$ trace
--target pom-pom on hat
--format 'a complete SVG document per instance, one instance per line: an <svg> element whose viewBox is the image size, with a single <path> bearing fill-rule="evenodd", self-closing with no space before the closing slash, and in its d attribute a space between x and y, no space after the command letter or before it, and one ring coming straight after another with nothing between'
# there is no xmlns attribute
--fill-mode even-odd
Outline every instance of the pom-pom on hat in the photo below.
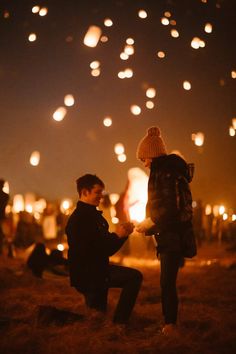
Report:
<svg viewBox="0 0 236 354"><path fill-rule="evenodd" d="M152 158L167 154L165 144L161 136L160 128L156 127L152 127L148 128L147 133L139 143L137 149L136 155L138 159Z"/></svg>

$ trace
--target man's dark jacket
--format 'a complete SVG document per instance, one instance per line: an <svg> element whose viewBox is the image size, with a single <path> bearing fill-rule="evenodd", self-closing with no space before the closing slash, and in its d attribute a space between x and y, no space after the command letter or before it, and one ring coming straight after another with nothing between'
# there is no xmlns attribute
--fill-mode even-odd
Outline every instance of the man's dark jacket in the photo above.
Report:
<svg viewBox="0 0 236 354"><path fill-rule="evenodd" d="M127 239L127 237L121 239L114 233L110 233L108 223L102 215L102 212L97 210L95 206L79 201L76 208L69 218L66 228L66 232L69 246L68 255L69 269L71 285L76 287L82 291L93 290L104 287L109 279L109 257L118 251L123 244Z"/></svg>

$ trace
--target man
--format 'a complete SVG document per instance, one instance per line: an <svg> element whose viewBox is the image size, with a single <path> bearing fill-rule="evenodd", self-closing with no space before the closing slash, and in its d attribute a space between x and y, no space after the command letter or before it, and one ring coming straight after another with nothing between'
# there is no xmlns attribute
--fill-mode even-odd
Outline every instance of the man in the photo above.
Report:
<svg viewBox="0 0 236 354"><path fill-rule="evenodd" d="M109 264L109 257L119 250L133 230L133 225L128 223L118 226L116 233L110 233L108 229L108 222L102 217L102 212L97 210L97 208L103 195L104 183L95 175L87 174L77 179L77 189L79 196L79 200L76 208L69 218L66 228L69 248L68 253L69 268L71 285L84 295L86 304L90 309L94 309L100 312L106 312L108 291L109 288L123 288L115 312L113 320L116 323L124 324L128 322L130 316L136 300L142 281L142 274L137 270L130 268Z"/></svg>
<svg viewBox="0 0 236 354"><path fill-rule="evenodd" d="M143 162L144 166L150 169L150 174L148 184L148 200L147 207L150 217L137 227L137 231L143 232L147 235L155 235L157 242L157 254L160 254L161 273L160 277L162 308L165 324L163 328L163 334L169 335L173 335L177 334L178 295L177 294L176 283L178 270L184 256L191 257L196 253L194 236L192 230L192 199L190 190L188 184L191 180L190 171L187 164L182 157L172 154L168 155L166 149L165 145L158 127L151 127L138 145L137 152L137 158ZM179 183L184 183L185 191L180 194Z"/></svg>
<svg viewBox="0 0 236 354"><path fill-rule="evenodd" d="M2 229L2 225L4 220L6 216L5 215L5 209L7 205L9 199L9 195L3 191L4 183L5 185L5 180L1 179L0 180L0 253L1 255L3 250L4 234Z"/></svg>

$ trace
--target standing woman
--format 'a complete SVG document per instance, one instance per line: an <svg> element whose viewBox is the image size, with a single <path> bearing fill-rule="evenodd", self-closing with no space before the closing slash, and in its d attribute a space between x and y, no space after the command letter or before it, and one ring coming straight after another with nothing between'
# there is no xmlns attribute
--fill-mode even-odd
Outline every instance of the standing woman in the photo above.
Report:
<svg viewBox="0 0 236 354"><path fill-rule="evenodd" d="M150 169L150 174L148 184L148 194L147 213L149 216L146 220L137 226L136 231L143 232L147 235L155 235L157 243L157 253L160 257L161 272L160 277L161 292L162 310L164 318L164 326L161 332L166 335L173 335L177 334L178 295L176 285L178 270L185 254L183 247L183 238L186 233L193 235L192 230L192 202L191 193L187 183L192 179L190 178L188 164L179 156L175 154L167 154L166 147L158 127L152 127L147 130L147 133L138 144L137 153L137 158L143 162L144 166ZM180 194L178 190L178 181L183 178L188 188L187 199L184 205L180 206ZM192 250L194 256L195 250Z"/></svg>

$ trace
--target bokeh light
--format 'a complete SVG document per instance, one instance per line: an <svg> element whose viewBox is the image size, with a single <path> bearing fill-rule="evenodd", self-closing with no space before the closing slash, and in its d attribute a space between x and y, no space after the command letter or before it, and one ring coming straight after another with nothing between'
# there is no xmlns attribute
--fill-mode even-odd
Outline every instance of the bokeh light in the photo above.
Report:
<svg viewBox="0 0 236 354"><path fill-rule="evenodd" d="M104 25L107 27L111 27L113 25L113 21L109 18L106 18L104 21Z"/></svg>
<svg viewBox="0 0 236 354"><path fill-rule="evenodd" d="M188 81L184 81L183 84L183 88L188 91L189 90L191 90L191 83Z"/></svg>
<svg viewBox="0 0 236 354"><path fill-rule="evenodd" d="M140 106L136 105L132 105L130 108L132 114L135 115L140 115L141 114L141 110Z"/></svg>
<svg viewBox="0 0 236 354"><path fill-rule="evenodd" d="M115 143L114 150L117 155L123 154L125 150L124 145L121 143L117 143L116 145Z"/></svg>
<svg viewBox="0 0 236 354"><path fill-rule="evenodd" d="M87 31L84 38L84 44L89 47L96 47L101 36L102 32L100 27L96 26L90 26Z"/></svg>
<svg viewBox="0 0 236 354"><path fill-rule="evenodd" d="M67 112L67 109L64 107L59 107L53 114L53 118L54 120L59 122L63 120Z"/></svg>
<svg viewBox="0 0 236 354"><path fill-rule="evenodd" d="M106 127L110 127L112 125L112 121L111 117L105 117L103 120L103 125Z"/></svg>
<svg viewBox="0 0 236 354"><path fill-rule="evenodd" d="M139 17L143 19L147 18L147 12L146 11L142 9L143 10L139 10L138 15Z"/></svg>
<svg viewBox="0 0 236 354"><path fill-rule="evenodd" d="M75 101L74 96L70 94L67 94L64 98L64 102L65 106L68 106L69 107L74 105Z"/></svg>
<svg viewBox="0 0 236 354"><path fill-rule="evenodd" d="M33 151L30 157L30 164L33 166L38 166L40 161L40 153L37 151Z"/></svg>

